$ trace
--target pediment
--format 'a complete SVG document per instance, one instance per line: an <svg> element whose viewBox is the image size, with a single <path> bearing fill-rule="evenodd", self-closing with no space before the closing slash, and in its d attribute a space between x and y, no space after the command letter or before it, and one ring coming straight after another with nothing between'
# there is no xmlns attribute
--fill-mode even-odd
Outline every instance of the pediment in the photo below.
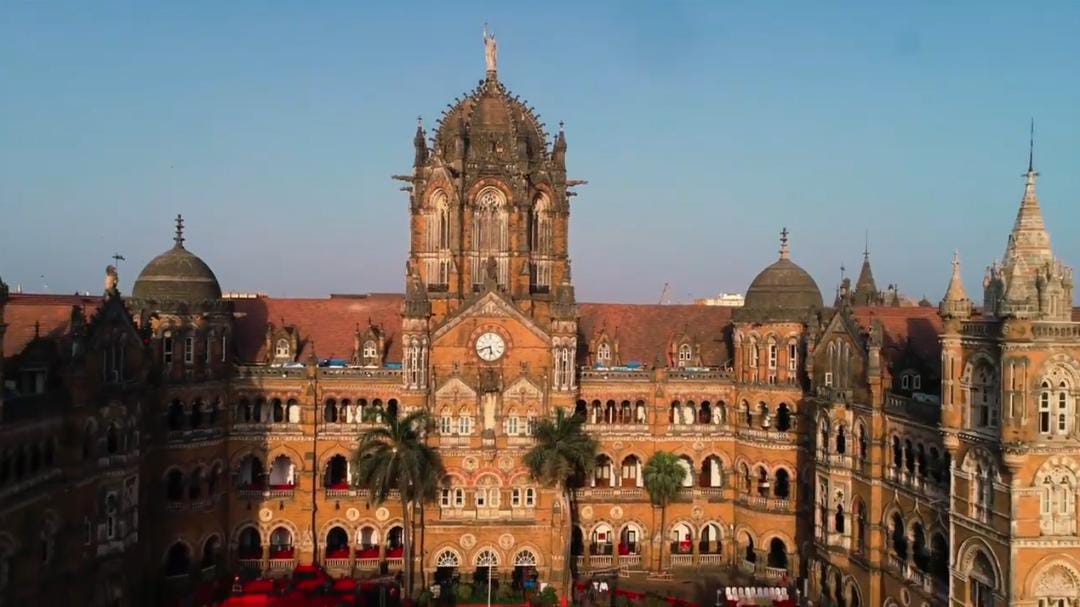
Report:
<svg viewBox="0 0 1080 607"><path fill-rule="evenodd" d="M477 395L476 391L461 379L457 377L452 377L436 390L435 394L436 398L467 399L475 399Z"/></svg>
<svg viewBox="0 0 1080 607"><path fill-rule="evenodd" d="M456 314L448 318L432 332L432 338L433 342L451 331L465 320L473 318L505 318L515 320L547 344L551 344L551 339L547 332L536 324L533 320L524 314L505 296L494 291L488 291L479 296Z"/></svg>
<svg viewBox="0 0 1080 607"><path fill-rule="evenodd" d="M542 394L542 390L527 377L521 376L506 389L503 392L504 397L509 397L535 399L541 398Z"/></svg>

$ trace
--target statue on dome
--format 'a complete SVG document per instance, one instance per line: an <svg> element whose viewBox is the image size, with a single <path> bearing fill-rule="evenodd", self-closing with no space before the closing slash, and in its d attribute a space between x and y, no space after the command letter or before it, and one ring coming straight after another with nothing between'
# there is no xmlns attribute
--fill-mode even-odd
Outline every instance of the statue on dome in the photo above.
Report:
<svg viewBox="0 0 1080 607"><path fill-rule="evenodd" d="M106 274L104 286L105 286L105 293L110 294L114 293L118 287L119 280L117 268L113 265L108 265L106 269Z"/></svg>
<svg viewBox="0 0 1080 607"><path fill-rule="evenodd" d="M483 39L485 47L485 56L487 72L491 73L496 71L497 61L497 43L494 34L489 31L485 22L483 34Z"/></svg>

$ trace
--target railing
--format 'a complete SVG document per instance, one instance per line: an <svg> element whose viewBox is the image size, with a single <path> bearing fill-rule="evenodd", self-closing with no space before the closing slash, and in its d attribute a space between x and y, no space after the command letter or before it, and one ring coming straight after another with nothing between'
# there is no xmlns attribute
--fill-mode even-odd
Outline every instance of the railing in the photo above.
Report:
<svg viewBox="0 0 1080 607"><path fill-rule="evenodd" d="M217 577L217 570L216 566L212 565L205 567L201 568L200 572L200 576L203 581L211 581Z"/></svg>
<svg viewBox="0 0 1080 607"><path fill-rule="evenodd" d="M759 569L759 574L763 574L766 579L780 579L788 575L788 572L786 568L766 566Z"/></svg>
<svg viewBox="0 0 1080 607"><path fill-rule="evenodd" d="M288 378L303 378L305 374L306 369L302 367L277 367L261 365L260 366L250 365L239 365L236 370L240 377Z"/></svg>
<svg viewBox="0 0 1080 607"><path fill-rule="evenodd" d="M793 509L791 500L784 498L778 498L750 495L743 493L738 493L736 497L736 501L753 508L777 512L789 512Z"/></svg>
<svg viewBox="0 0 1080 607"><path fill-rule="evenodd" d="M1080 337L1080 326L1072 323L1049 324L1038 323L1033 326L1033 334L1036 339L1074 339Z"/></svg>
<svg viewBox="0 0 1080 607"><path fill-rule="evenodd" d="M738 426L736 432L738 437L770 442L792 443L796 438L796 434L789 431L769 430L745 427L746 426Z"/></svg>
<svg viewBox="0 0 1080 607"><path fill-rule="evenodd" d="M756 566L754 562L749 561L742 559L739 563L739 569L744 573L751 575L755 572Z"/></svg>
<svg viewBox="0 0 1080 607"><path fill-rule="evenodd" d="M369 571L367 570L377 570L379 567L380 559L376 557L377 558L356 558L356 568L359 570Z"/></svg>
<svg viewBox="0 0 1080 607"><path fill-rule="evenodd" d="M919 420L936 420L940 418L941 412L940 402L926 402L919 400L892 393L886 393L885 408Z"/></svg>
<svg viewBox="0 0 1080 607"><path fill-rule="evenodd" d="M399 557L393 558L387 558L386 560L389 571L398 571L402 570L403 566L403 558Z"/></svg>
<svg viewBox="0 0 1080 607"><path fill-rule="evenodd" d="M668 425L672 432L679 434L708 434L717 432L727 427L721 424L692 423L694 424L674 424Z"/></svg>
<svg viewBox="0 0 1080 607"><path fill-rule="evenodd" d="M581 369L580 374L580 380L622 380L651 381L653 377L652 371L642 370L638 369L632 370L613 369Z"/></svg>
<svg viewBox="0 0 1080 607"><path fill-rule="evenodd" d="M672 554L670 557L670 563L671 567L688 567L693 566L693 561L694 555L690 554Z"/></svg>
<svg viewBox="0 0 1080 607"><path fill-rule="evenodd" d="M329 558L329 557L324 560L325 567L329 569L342 570L347 570L351 569L352 563L351 559L347 557L345 558Z"/></svg>
<svg viewBox="0 0 1080 607"><path fill-rule="evenodd" d="M612 566L613 559L612 555L589 555L589 564L591 568L603 568Z"/></svg>
<svg viewBox="0 0 1080 607"><path fill-rule="evenodd" d="M318 372L320 378L346 377L349 378L363 378L379 380L384 380L401 381L403 374L401 369L359 367L319 367Z"/></svg>
<svg viewBox="0 0 1080 607"><path fill-rule="evenodd" d="M647 496L644 488L638 487L589 487L575 490L576 498L583 501L632 501L645 500Z"/></svg>
<svg viewBox="0 0 1080 607"><path fill-rule="evenodd" d="M619 563L621 567L636 566L641 566L642 558L640 554L626 554L624 555L619 555Z"/></svg>
<svg viewBox="0 0 1080 607"><path fill-rule="evenodd" d="M165 505L165 510L168 512L177 512L182 511L187 509L187 503L180 500L174 501L167 501Z"/></svg>
<svg viewBox="0 0 1080 607"><path fill-rule="evenodd" d="M698 560L698 564L704 566L719 566L724 564L723 554L717 553L709 553L705 554L699 554L697 558Z"/></svg>
<svg viewBox="0 0 1080 607"><path fill-rule="evenodd" d="M295 493L295 488L280 488L276 489L269 489L264 492L265 497L273 498L292 498Z"/></svg>
<svg viewBox="0 0 1080 607"><path fill-rule="evenodd" d="M583 425L587 432L608 434L617 433L621 434L644 433L650 432L650 425L646 423L616 423L598 422L594 423L590 422Z"/></svg>
<svg viewBox="0 0 1080 607"><path fill-rule="evenodd" d="M292 558L282 559L270 558L268 568L271 570L290 570L294 568L296 564L296 560Z"/></svg>
<svg viewBox="0 0 1080 607"><path fill-rule="evenodd" d="M238 562L241 569L254 570L261 570L263 566L263 559L261 558L239 558Z"/></svg>
<svg viewBox="0 0 1080 607"><path fill-rule="evenodd" d="M337 498L356 497L367 493L354 487L352 488L325 488L325 496L328 498Z"/></svg>
<svg viewBox="0 0 1080 607"><path fill-rule="evenodd" d="M823 458L826 464L835 468L850 469L852 466L852 459L850 455L837 453L826 453ZM819 458L823 456L819 451Z"/></svg>
<svg viewBox="0 0 1080 607"><path fill-rule="evenodd" d="M729 379L733 377L733 370L729 368L687 369L689 368L673 368L668 371L668 378L679 380L708 380Z"/></svg>

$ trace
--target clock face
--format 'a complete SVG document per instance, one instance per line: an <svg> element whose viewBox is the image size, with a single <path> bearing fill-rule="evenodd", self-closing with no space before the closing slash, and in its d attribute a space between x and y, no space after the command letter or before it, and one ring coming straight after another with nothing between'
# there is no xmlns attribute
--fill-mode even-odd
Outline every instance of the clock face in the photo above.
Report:
<svg viewBox="0 0 1080 607"><path fill-rule="evenodd" d="M498 359L505 353L506 345L503 339L499 334L493 332L489 332L481 335L475 342L475 347L477 354L482 360L490 362Z"/></svg>

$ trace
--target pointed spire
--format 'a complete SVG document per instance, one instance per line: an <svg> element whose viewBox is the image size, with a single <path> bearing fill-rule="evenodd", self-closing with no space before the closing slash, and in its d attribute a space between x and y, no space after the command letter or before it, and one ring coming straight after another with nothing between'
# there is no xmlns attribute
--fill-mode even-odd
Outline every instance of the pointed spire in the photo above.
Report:
<svg viewBox="0 0 1080 607"><path fill-rule="evenodd" d="M1029 136L1029 167L1024 175L1025 181L1024 193L1012 231L1009 236L1003 266L1007 271L1011 270L1011 266L1019 262L1030 268L1041 266L1051 261L1053 256L1049 237L1042 214L1036 191L1036 179L1040 174L1034 170L1033 158L1034 124L1032 119Z"/></svg>
<svg viewBox="0 0 1080 607"><path fill-rule="evenodd" d="M957 249L954 253L952 264L952 273L944 296L939 306L939 313L946 318L970 318L972 304L968 298L964 288L961 273L959 253Z"/></svg>
<svg viewBox="0 0 1080 607"><path fill-rule="evenodd" d="M789 239L789 233L786 227L783 227L780 233L780 247L779 251L780 259L789 259L789 247L788 243Z"/></svg>
<svg viewBox="0 0 1080 607"><path fill-rule="evenodd" d="M423 125L422 116L417 116L417 129L414 138L415 155L414 160L414 167L422 166L427 161L427 155L426 134Z"/></svg>
<svg viewBox="0 0 1080 607"><path fill-rule="evenodd" d="M868 230L865 237L864 252L864 257L858 278L857 278L853 295L856 305L874 305L880 303L880 297L872 271L868 244Z"/></svg>
<svg viewBox="0 0 1080 607"><path fill-rule="evenodd" d="M175 220L176 226L174 240L176 248L183 248L184 236L183 237L184 222L182 215L178 214Z"/></svg>

